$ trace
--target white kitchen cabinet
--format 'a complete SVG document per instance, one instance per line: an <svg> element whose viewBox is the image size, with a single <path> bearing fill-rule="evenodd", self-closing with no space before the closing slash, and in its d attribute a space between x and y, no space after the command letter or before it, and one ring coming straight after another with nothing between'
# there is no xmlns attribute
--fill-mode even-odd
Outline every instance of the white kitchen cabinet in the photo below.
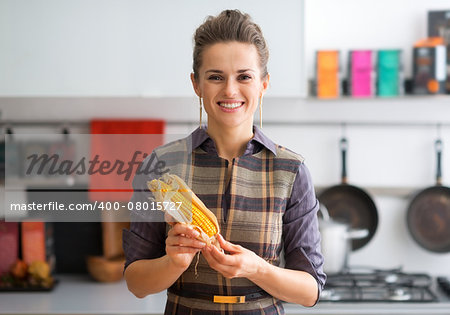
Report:
<svg viewBox="0 0 450 315"><path fill-rule="evenodd" d="M303 1L293 0L278 2L267 0L222 0L218 1L200 0L191 1L175 0L166 1L158 0L141 1L97 0L64 1L52 0L27 1L23 0L1 0L0 5L0 74L0 96L87 96L170 97L189 96L193 94L189 76L192 69L192 37L195 30L208 15L216 15L224 9L237 8L250 14L261 27L269 44L271 56L269 66L272 76L279 78L271 86L271 96L304 96L303 45Z"/></svg>

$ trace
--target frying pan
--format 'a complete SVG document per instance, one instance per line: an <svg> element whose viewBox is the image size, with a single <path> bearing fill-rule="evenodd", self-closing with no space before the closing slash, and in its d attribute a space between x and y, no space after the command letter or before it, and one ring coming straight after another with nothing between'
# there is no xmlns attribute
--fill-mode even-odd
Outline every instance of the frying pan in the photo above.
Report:
<svg viewBox="0 0 450 315"><path fill-rule="evenodd" d="M425 189L419 192L413 199L409 206L407 213L407 222L408 228L414 240L422 247L430 251L439 253L450 252L450 188L442 186L441 160L442 152L442 141L438 138L435 142L436 157L437 159L436 185Z"/></svg>
<svg viewBox="0 0 450 315"><path fill-rule="evenodd" d="M369 233L366 237L352 240L352 250L359 249L368 243L373 237L378 225L378 211L371 197L363 190L347 183L346 154L348 146L347 138L343 137L340 141L340 148L342 159L342 163L341 184L333 186L321 192L318 198L321 203L328 209L330 216L334 219L347 222L354 229L367 229Z"/></svg>

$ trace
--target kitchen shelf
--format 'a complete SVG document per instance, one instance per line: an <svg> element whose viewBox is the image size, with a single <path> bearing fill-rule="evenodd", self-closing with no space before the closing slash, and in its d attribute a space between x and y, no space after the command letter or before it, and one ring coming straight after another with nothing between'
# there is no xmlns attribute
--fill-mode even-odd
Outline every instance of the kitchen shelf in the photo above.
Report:
<svg viewBox="0 0 450 315"><path fill-rule="evenodd" d="M383 101L387 102L399 100L400 101L418 100L435 101L435 100L440 101L450 101L450 94L421 95L417 94L418 95L412 94L404 94L404 95L385 97L378 96L364 97L354 97L347 95L342 96L335 98L327 98L329 99L314 97L316 96L309 96L304 99L309 101L332 102L368 102L379 101L383 102Z"/></svg>
<svg viewBox="0 0 450 315"><path fill-rule="evenodd" d="M450 127L450 95L416 96L405 96L393 98L374 98L368 99L344 98L325 100L313 98L289 97L273 97L269 94L264 100L263 120L265 125L326 126L334 126L344 123L351 125L385 126L389 125L405 127L413 126L431 127L439 124L443 127ZM29 124L29 126L53 122L54 127L66 125L76 125L87 126L89 121L94 118L111 118L130 119L137 118L162 119L173 125L179 124L194 125L198 124L198 99L194 97L172 97L168 98L154 97L145 98L140 97L0 97L1 128L8 124ZM39 108L39 111L30 111L29 108Z"/></svg>

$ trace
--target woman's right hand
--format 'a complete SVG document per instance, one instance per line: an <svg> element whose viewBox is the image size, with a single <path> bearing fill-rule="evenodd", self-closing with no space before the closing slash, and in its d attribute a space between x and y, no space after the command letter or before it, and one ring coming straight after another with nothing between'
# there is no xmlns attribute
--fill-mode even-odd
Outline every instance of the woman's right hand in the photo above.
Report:
<svg viewBox="0 0 450 315"><path fill-rule="evenodd" d="M184 270L188 268L192 261L196 253L206 246L205 243L196 239L200 234L200 233L191 226L187 224L183 223L174 223L168 222L172 226L168 233L166 241L166 253L170 260L175 266Z"/></svg>

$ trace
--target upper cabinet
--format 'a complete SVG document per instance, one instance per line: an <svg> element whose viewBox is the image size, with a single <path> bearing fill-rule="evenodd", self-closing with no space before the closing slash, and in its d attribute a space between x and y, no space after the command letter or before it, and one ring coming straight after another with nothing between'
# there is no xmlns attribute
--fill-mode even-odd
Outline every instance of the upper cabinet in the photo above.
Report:
<svg viewBox="0 0 450 315"><path fill-rule="evenodd" d="M0 96L41 96L82 97L89 96L166 97L193 96L190 78L192 67L193 32L208 15L215 15L224 9L239 9L250 14L261 26L270 48L269 70L272 80L269 96L305 96L303 25L303 1L238 0L220 1L201 0L141 1L97 0L64 1L54 0L26 1L5 0L0 2Z"/></svg>

